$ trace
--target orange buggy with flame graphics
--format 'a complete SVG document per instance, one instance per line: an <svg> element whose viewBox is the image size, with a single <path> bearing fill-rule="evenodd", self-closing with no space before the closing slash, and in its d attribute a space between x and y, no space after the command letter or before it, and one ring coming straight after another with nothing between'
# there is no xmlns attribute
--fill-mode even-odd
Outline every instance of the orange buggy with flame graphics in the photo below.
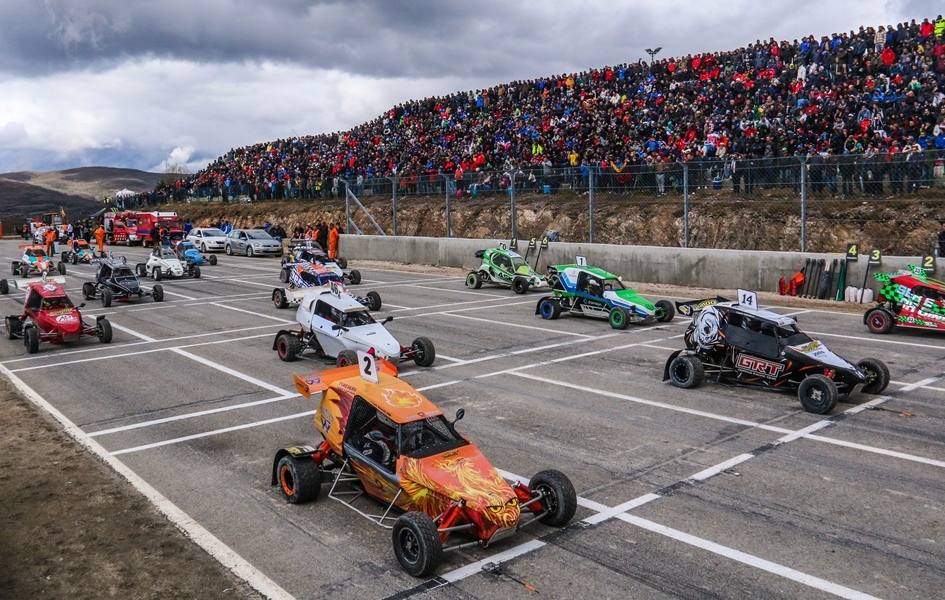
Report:
<svg viewBox="0 0 945 600"><path fill-rule="evenodd" d="M295 375L296 389L306 397L322 393L314 418L316 427L324 439L319 445L279 449L273 461L272 485L278 485L284 498L292 504L316 500L324 483L331 483L328 497L342 503L378 525L391 530L394 553L405 572L418 577L432 573L441 561L443 552L473 545L487 546L512 535L521 527L536 520L551 526L564 526L574 516L578 500L570 480L558 470L545 470L533 476L527 485L519 482L508 484L471 441L458 434L453 426L465 414L461 408L452 422L430 401L397 376L397 370L390 362L360 354L358 364L306 375ZM454 541L454 534L462 534L464 538ZM367 376L375 368L373 382Z"/></svg>

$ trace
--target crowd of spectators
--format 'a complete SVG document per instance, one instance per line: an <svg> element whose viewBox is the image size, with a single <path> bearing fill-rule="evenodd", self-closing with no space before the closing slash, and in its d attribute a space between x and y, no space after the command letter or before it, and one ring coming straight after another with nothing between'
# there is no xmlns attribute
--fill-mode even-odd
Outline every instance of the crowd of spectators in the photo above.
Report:
<svg viewBox="0 0 945 600"><path fill-rule="evenodd" d="M535 173L563 172L563 182L578 186L591 168L623 186L645 174L661 194L679 164L695 164L696 185L707 185L713 177L729 177L735 190L749 192L759 185L799 185L802 167L813 190L835 193L881 192L886 176L892 193L916 190L930 182L932 165L923 153L945 151L945 95L941 89L945 72L945 18L939 17L792 41L759 40L736 50L622 64L402 103L373 120L343 132L287 138L231 150L197 173L159 192L169 195L247 195L253 198L329 198L344 195L346 185L355 193L388 191L392 177L405 192L437 192L442 184L460 193L475 183L501 189L510 185L510 174L522 173L522 184L535 183Z"/></svg>

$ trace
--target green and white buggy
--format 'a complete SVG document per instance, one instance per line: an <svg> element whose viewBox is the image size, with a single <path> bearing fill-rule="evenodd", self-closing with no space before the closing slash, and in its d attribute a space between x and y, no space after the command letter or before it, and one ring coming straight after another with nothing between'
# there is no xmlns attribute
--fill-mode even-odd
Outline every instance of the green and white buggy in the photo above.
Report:
<svg viewBox="0 0 945 600"><path fill-rule="evenodd" d="M548 268L553 295L542 297L538 302L535 313L546 319L556 319L564 312L574 315L608 320L614 329L625 329L630 323L669 322L675 317L675 308L671 302L664 300L653 303L645 299L635 291L624 286L621 278L602 269L583 265L573 264L552 266Z"/></svg>
<svg viewBox="0 0 945 600"><path fill-rule="evenodd" d="M481 260L479 267L469 272L466 278L466 286L473 289L478 289L485 283L509 287L517 294L523 294L532 289L546 289L550 287L546 278L539 275L534 270L518 252L504 247L476 251L475 256Z"/></svg>

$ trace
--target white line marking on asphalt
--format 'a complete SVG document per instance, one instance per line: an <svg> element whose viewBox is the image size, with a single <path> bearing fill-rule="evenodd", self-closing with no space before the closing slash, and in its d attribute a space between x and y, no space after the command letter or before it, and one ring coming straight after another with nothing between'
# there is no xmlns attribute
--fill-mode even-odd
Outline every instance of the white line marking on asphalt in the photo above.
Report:
<svg viewBox="0 0 945 600"><path fill-rule="evenodd" d="M454 583L472 575L481 572L484 565L488 563L494 563L498 564L507 561L545 546L546 544L539 540L530 540L530 541L465 566L459 568L442 575L441 578L451 583Z"/></svg>
<svg viewBox="0 0 945 600"><path fill-rule="evenodd" d="M218 363L183 350L179 348L171 348L170 350L185 357L235 377L263 388L282 395L289 396L296 392L290 391L263 381L225 366Z"/></svg>
<svg viewBox="0 0 945 600"><path fill-rule="evenodd" d="M440 314L452 317L466 319L483 322L495 323L495 319L480 318L467 315L458 314L451 312L445 312ZM548 329L546 327L542 327L510 323L504 323L502 327L509 327L518 328L541 331L546 334L548 333ZM593 338L597 339L600 336L595 336L570 332L557 331L556 334L566 335L570 335L588 338Z"/></svg>
<svg viewBox="0 0 945 600"><path fill-rule="evenodd" d="M855 600L879 600L873 596L790 568L686 533L642 518L627 514L619 514L616 518L647 530L705 550L715 554L802 584L840 597Z"/></svg>
<svg viewBox="0 0 945 600"><path fill-rule="evenodd" d="M836 334L820 332L815 332L807 331L806 333L812 337L817 336L823 336L840 338L850 340L874 342L874 343L900 345L924 348L930 349L945 350L945 346L939 345L910 342L897 341L886 338L881 339L877 337L869 337L853 336L846 334Z"/></svg>
<svg viewBox="0 0 945 600"><path fill-rule="evenodd" d="M146 450L211 436L243 430L260 426L303 417L314 415L316 411L312 410L301 413L279 417L269 419L200 433L129 448L119 450L109 453L110 456L114 456Z"/></svg>
<svg viewBox="0 0 945 600"><path fill-rule="evenodd" d="M153 342L157 341L156 339L141 333L132 330L123 326L111 322L111 327L120 331L127 333L140 339L146 342Z"/></svg>
<svg viewBox="0 0 945 600"><path fill-rule="evenodd" d="M262 318L275 320L285 324L295 324L297 321L283 319L279 317L275 317L270 315L266 315L258 312L238 308L219 303L213 303L214 306L221 308L253 315Z"/></svg>
<svg viewBox="0 0 945 600"><path fill-rule="evenodd" d="M933 390L934 391L945 392L945 388L938 387L927 385L923 385L921 386L917 386L923 389ZM890 381L890 384L898 385L900 386L907 387L915 384L908 384L904 382L896 381Z"/></svg>
<svg viewBox="0 0 945 600"><path fill-rule="evenodd" d="M136 429L153 426L176 421L188 419L235 410L243 409L300 397L300 393L289 395L282 395L266 399L211 409L164 418L151 420L129 425L110 428L85 434L85 437L96 437Z"/></svg>
<svg viewBox="0 0 945 600"><path fill-rule="evenodd" d="M275 600L294 600L294 597L240 556L165 497L121 461L112 456L97 442L87 438L81 439L77 437L84 432L4 366L0 365L0 369L10 380L29 400L52 416L63 425L65 432L102 460L128 481L180 530L226 568L233 572L266 597Z"/></svg>
<svg viewBox="0 0 945 600"><path fill-rule="evenodd" d="M193 301L200 299L196 297L189 296L182 294L164 290L164 294L178 297L183 299Z"/></svg>

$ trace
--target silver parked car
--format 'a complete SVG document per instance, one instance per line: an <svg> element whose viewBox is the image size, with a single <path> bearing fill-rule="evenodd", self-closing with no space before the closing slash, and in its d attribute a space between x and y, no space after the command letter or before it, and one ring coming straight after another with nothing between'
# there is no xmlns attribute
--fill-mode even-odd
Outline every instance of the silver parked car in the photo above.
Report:
<svg viewBox="0 0 945 600"><path fill-rule="evenodd" d="M226 234L218 228L193 228L185 238L190 241L203 253L225 250Z"/></svg>
<svg viewBox="0 0 945 600"><path fill-rule="evenodd" d="M257 255L266 255L281 256L283 252L282 244L262 229L235 229L227 235L224 249L227 255L238 254L244 254L249 257Z"/></svg>

